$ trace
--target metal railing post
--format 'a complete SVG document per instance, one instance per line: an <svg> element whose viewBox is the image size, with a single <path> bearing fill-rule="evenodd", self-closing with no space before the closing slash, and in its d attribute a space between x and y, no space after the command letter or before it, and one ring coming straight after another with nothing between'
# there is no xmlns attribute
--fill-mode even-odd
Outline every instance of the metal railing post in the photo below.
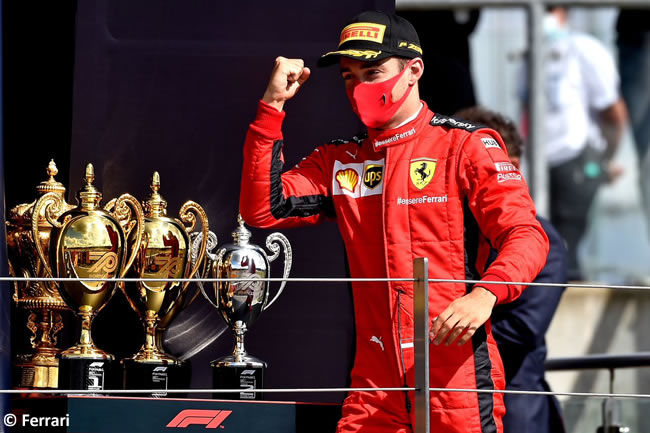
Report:
<svg viewBox="0 0 650 433"><path fill-rule="evenodd" d="M429 317L428 288L429 284L428 273L428 258L416 258L413 265L414 273L414 319L415 381L415 425L414 433L429 433L430 429L429 354L429 332L430 322Z"/></svg>
<svg viewBox="0 0 650 433"><path fill-rule="evenodd" d="M529 171L528 179L532 197L535 203L538 214L546 217L550 216L549 181L549 176L544 138L546 101L545 100L545 79L543 33L542 24L545 11L543 2L533 2L529 4L528 23L528 64L527 69L529 130L527 156Z"/></svg>

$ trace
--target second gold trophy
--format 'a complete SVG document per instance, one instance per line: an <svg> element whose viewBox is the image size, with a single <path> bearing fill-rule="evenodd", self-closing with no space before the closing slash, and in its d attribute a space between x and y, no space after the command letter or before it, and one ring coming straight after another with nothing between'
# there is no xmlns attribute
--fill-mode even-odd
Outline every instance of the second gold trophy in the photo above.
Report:
<svg viewBox="0 0 650 433"><path fill-rule="evenodd" d="M145 327L145 342L139 351L133 356L122 361L124 365L124 389L134 389L161 390L156 396L166 395L165 389L188 387L189 373L183 362L164 352L160 344L156 342L157 327L161 324L167 325L186 303L189 281L159 281L167 279L188 279L193 277L202 264L208 240L209 229L207 215L200 205L192 201L187 201L181 206L178 219L167 216L167 203L159 192L160 188L160 177L158 172L154 172L151 184L151 195L143 202L144 218L144 235L129 276L140 278L140 282L130 282L123 285L124 292L132 308L138 313ZM195 229L197 220L200 221L202 236L197 237L200 241L197 260L193 263L190 259L191 248L190 235ZM138 240L133 235L128 239L129 245L135 244Z"/></svg>

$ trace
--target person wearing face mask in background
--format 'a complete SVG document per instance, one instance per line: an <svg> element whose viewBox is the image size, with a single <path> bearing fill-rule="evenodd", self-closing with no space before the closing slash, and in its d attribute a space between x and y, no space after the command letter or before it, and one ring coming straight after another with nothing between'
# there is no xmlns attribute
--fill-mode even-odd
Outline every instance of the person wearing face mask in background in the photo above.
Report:
<svg viewBox="0 0 650 433"><path fill-rule="evenodd" d="M321 56L318 66L338 65L353 110L368 128L367 135L321 145L294 167L283 173L282 130L285 103L300 90L312 73L301 59L277 58L254 122L250 125L245 143L240 202L241 215L247 223L262 228L299 226L335 220L345 243L352 278L412 278L414 257L428 257L430 278L484 280L482 284L436 283L429 287L430 335L430 387L496 390L505 388L502 363L490 329L489 318L495 304L515 300L525 287L504 282L530 282L544 266L548 249L548 239L536 219L534 205L522 176L509 160L500 136L494 131L431 112L419 97L418 82L425 68L418 36L411 23L398 16L370 10L355 17L341 30L338 48ZM352 282L356 332L356 355L351 374L351 388L414 387L413 281ZM383 392L352 391L345 399L337 432L411 433L414 420L414 392ZM503 397L500 393L431 392L431 427L438 433L502 432ZM486 268L491 244L500 251L494 262Z"/></svg>
<svg viewBox="0 0 650 433"><path fill-rule="evenodd" d="M568 249L568 281L584 280L577 257L578 245L586 230L589 210L598 190L604 183L614 181L622 172L621 167L611 162L627 123L627 111L619 90L620 81L613 57L602 44L592 36L571 30L568 25L568 10L560 5L549 8L544 19L545 46L546 102L544 143L550 172L550 219L566 242ZM521 102L526 106L527 90L524 82Z"/></svg>

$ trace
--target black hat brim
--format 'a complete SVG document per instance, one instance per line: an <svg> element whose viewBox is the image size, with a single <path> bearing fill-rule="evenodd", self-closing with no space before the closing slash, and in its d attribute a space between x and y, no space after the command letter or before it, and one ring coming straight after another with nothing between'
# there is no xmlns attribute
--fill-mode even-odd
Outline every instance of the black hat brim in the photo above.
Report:
<svg viewBox="0 0 650 433"><path fill-rule="evenodd" d="M321 67L325 67L337 64L339 63L341 57L345 57L366 62L373 62L387 58L395 55L395 54L383 51L367 50L358 50L346 49L344 50L333 51L325 54L318 59L317 66Z"/></svg>

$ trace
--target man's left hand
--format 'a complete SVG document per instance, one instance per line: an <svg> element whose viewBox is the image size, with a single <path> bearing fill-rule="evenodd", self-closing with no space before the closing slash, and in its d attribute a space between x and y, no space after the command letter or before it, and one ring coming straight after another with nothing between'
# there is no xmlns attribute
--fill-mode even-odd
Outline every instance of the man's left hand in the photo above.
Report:
<svg viewBox="0 0 650 433"><path fill-rule="evenodd" d="M497 299L493 293L484 288L476 285L469 294L455 300L441 313L433 320L429 336L433 343L437 345L444 343L448 346L458 339L457 344L462 345L469 341L479 327L485 323L489 318Z"/></svg>

